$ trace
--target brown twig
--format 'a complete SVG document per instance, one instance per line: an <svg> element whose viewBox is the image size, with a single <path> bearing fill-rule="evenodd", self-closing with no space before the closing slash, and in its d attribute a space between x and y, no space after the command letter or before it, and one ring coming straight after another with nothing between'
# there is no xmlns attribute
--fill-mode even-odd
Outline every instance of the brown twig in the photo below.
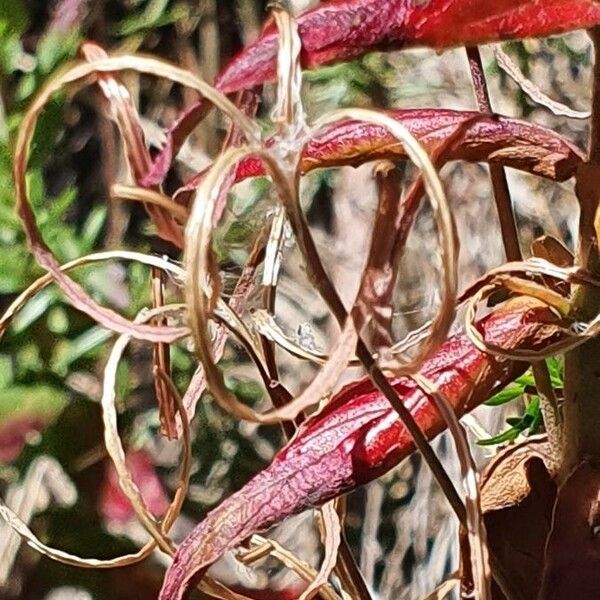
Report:
<svg viewBox="0 0 600 600"><path fill-rule="evenodd" d="M161 377L154 377L154 383L156 398L158 403L161 427L161 433L169 439L176 439L175 422L176 404L169 388ZM170 346L163 343L156 343L153 347L153 364L155 369L158 369L171 377L170 351ZM164 275L162 270L152 266L152 299L153 309L165 306L164 289ZM167 319L163 316L158 316L153 321L156 326L163 326L167 325Z"/></svg>
<svg viewBox="0 0 600 600"><path fill-rule="evenodd" d="M396 392L383 373L377 366L376 362L363 339L359 335L357 345L357 356L375 385L386 398L399 415L402 421L411 435L417 448L421 453L444 492L451 506L462 524L466 524L466 509L446 471L410 412L404 405ZM303 254L311 280L329 307L341 328L345 324L348 314L337 292L323 266L313 238L303 217L299 210L290 210L288 214L297 240ZM292 198L296 195L290 192Z"/></svg>
<svg viewBox="0 0 600 600"><path fill-rule="evenodd" d="M496 164L490 164L490 173L495 201L500 224L504 249L508 261L521 261L523 257L520 247L517 227L505 170L503 166ZM477 101L480 111L492 113L491 101L478 46L466 47L466 49ZM553 445L559 454L562 450L563 442L561 424L561 416L557 405L552 403L552 396L541 395L546 427L549 433ZM532 362L532 372L537 385L538 389L547 389L547 382L549 378L548 368L544 361Z"/></svg>
<svg viewBox="0 0 600 600"><path fill-rule="evenodd" d="M496 164L490 164L490 172L503 240L507 257L511 261L521 260L521 253L518 238L518 234L506 175L503 167ZM479 47L473 46L466 49L477 102L480 111L486 113L492 113L491 102L483 68Z"/></svg>

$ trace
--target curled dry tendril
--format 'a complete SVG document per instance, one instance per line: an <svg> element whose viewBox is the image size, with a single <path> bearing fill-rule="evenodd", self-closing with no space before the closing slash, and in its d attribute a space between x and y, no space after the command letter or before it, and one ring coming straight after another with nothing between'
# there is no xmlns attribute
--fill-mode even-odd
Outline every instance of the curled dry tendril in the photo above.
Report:
<svg viewBox="0 0 600 600"><path fill-rule="evenodd" d="M181 481L171 507L162 525L150 514L127 468L124 451L117 431L114 390L116 370L120 357L131 338L169 344L188 334L187 327L146 325L154 316L186 310L208 387L222 407L237 417L264 423L273 423L293 419L327 395L353 357L360 330L369 319L368 313L357 323L354 317L347 317L335 350L326 358L318 375L306 390L288 404L261 415L240 402L226 387L213 355L214 348L210 332L215 318L235 334L255 361L264 380L268 384L264 356L253 331L219 297L219 273L211 253L211 236L229 184L228 174L246 156L253 155L261 158L279 193L283 210L278 214L297 221L302 218L299 212L299 160L306 135L302 105L299 98L299 40L292 21L285 11L276 10L276 19L283 32L280 65L280 99L275 114L286 149L285 157L262 145L256 125L220 93L182 69L152 58L139 56L103 57L73 66L50 81L36 99L25 116L19 135L15 157L15 174L18 211L35 257L48 272L20 295L0 320L0 333L4 332L17 312L32 296L51 283L56 283L72 304L103 326L121 335L116 342L105 369L102 401L106 447L117 470L120 485L132 504L138 518L154 538L136 554L109 561L79 559L43 545L6 506L3 513L16 530L40 551L57 560L90 567L110 567L124 565L145 558L156 545L169 554L175 550L167 532L181 507L189 475L190 440L188 418L183 402L176 394L184 451ZM64 86L80 86L96 82L96 75L129 70L168 78L200 92L227 115L245 136L248 146L227 149L221 154L200 185L190 212L158 191L116 184L111 188L114 196L159 206L186 226L185 265L183 269L171 261L137 253L118 251L98 253L61 265L42 240L28 199L25 182L27 154L39 115L52 96ZM75 268L111 259L130 260L164 269L185 283L187 306L168 307L144 312L133 322L97 304L67 273ZM413 136L401 124L375 111L348 110L321 117L310 133L347 118L385 127L403 143L408 155L423 172L425 187L432 202L442 241L443 285L441 308L419 357L408 370L413 370L445 339L454 314L457 247L451 215L439 178L427 154ZM339 524L329 509L325 508L324 519L327 543L328 565L306 592L309 597L323 585L335 561ZM156 371L155 375L172 388L165 373ZM206 582L206 591L216 592L212 583ZM305 253L305 261L314 259ZM275 275L268 282L276 283Z"/></svg>
<svg viewBox="0 0 600 600"><path fill-rule="evenodd" d="M505 265L492 271L458 298L458 241L452 213L438 173L439 166L405 125L380 111L361 109L336 110L307 125L300 96L301 79L300 60L301 43L296 22L279 4L274 8L275 24L279 28L278 97L273 117L278 126L276 137L265 144L258 124L217 89L175 65L147 56L104 57L102 53L87 54L90 60L72 65L47 83L25 115L17 140L14 163L17 209L34 256L47 274L37 280L14 301L0 319L0 339L23 306L45 287L55 282L72 305L118 336L105 366L101 401L106 449L117 471L119 484L151 538L137 553L106 560L79 557L43 544L20 518L0 500L0 515L37 551L59 562L89 568L111 568L144 560L156 547L172 557L178 548L168 534L186 496L191 472L191 422L198 397L206 387L220 406L236 418L266 424L295 420L327 399L346 367L361 365L399 413L468 531L478 598L489 598L490 574L477 477L465 435L452 408L433 383L418 372L423 363L436 353L448 336L458 305L466 301L465 328L474 345L484 352L512 360L534 361L573 348L600 332L600 317L571 329L560 340L538 351L503 348L487 341L474 322L478 305L499 289L535 297L554 309L568 328L569 299L545 285L543 277L584 285L600 286L594 277L578 268L561 268L539 259ZM196 90L230 119L237 133L199 181L190 208L176 202L156 187L150 189L114 183L111 195L161 208L185 231L184 266L164 258L128 251L99 252L61 265L42 239L28 196L26 178L29 151L38 118L52 97L66 86L77 88L101 82L107 90L106 76L126 70L161 77ZM391 308L372 304L360 290L347 311L324 268L300 204L303 153L310 141L329 127L345 122L376 126L392 134L421 174L413 185L407 210L398 214L410 224L403 230L396 222L394 251L385 257L371 256L364 269L361 280L382 283L382 262L397 278L397 266L423 192L430 201L439 239L440 275L440 302L436 315L426 326L408 338L372 353L364 340L364 332L377 311ZM183 398L162 365L156 365L152 373L177 406L176 432L182 443L181 471L175 495L162 522L151 514L127 466L123 444L118 431L115 388L118 365L131 339L167 345L192 336L200 363ZM213 234L221 218L237 167L250 157L260 160L277 193L273 220L265 225L229 305L223 300L219 267L212 248ZM308 349L288 338L277 325L275 313L278 273L282 266L282 240L286 224L291 226L309 276L339 324L340 334L328 354ZM68 275L69 271L109 260L133 261L172 274L186 302L144 310L133 320L100 305ZM434 402L456 441L466 497L466 509L416 422L380 369L391 365L395 375L408 375ZM248 551L240 553L240 560L250 563L270 553L309 583L302 600L319 593L330 600L340 597L328 582L342 540L340 518L331 500L320 509L325 557L319 570L313 569L278 544L254 534ZM262 414L240 401L227 386L218 364L229 332L250 355L275 407ZM321 366L314 380L295 398L282 404L278 401L287 395L272 364L274 343L296 356ZM267 306L245 315L245 301L256 284L258 265L264 261L263 284L268 290ZM199 587L213 596L226 599L242 597L204 575ZM409 362L398 362L396 355L419 343L417 356ZM520 73L510 73L538 101L541 94L523 81ZM572 116L580 116L546 99L546 106ZM454 578L431 597L440 597L456 584ZM450 136L452 143L463 134L457 130ZM394 362L386 364L383 355L394 356ZM168 324L175 316L178 326Z"/></svg>

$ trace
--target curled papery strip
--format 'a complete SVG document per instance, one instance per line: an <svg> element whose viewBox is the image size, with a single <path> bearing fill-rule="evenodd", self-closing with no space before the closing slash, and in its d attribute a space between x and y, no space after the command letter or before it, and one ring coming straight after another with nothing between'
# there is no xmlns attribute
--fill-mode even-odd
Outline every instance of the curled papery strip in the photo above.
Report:
<svg viewBox="0 0 600 600"><path fill-rule="evenodd" d="M443 600L447 598L454 588L459 586L461 582L460 573L454 573L445 581L436 588L432 593L427 596L424 600Z"/></svg>
<svg viewBox="0 0 600 600"><path fill-rule="evenodd" d="M570 312L571 306L570 300L559 293L542 284L517 277L504 275L506 276L499 276L495 279L499 282L501 281L505 289L516 294L525 295L536 298L553 308L563 316L567 316Z"/></svg>
<svg viewBox="0 0 600 600"><path fill-rule="evenodd" d="M117 472L119 486L130 502L138 519L152 536L154 545L158 546L162 551L172 556L176 548L172 541L168 536L168 530L179 513L187 495L192 464L191 455L191 439L188 419L182 400L171 379L165 373L158 371L153 374L160 378L168 385L177 405L177 409L181 420L183 449L179 480L172 504L174 511L167 513L163 523L159 523L148 509L139 488L134 481L126 464L125 453L118 431L115 397L115 388L118 365L124 352L133 336L123 335L116 340L104 370L103 392L101 401L105 446ZM206 577L199 587L206 593L225 600L244 598L232 592L223 585ZM167 305L155 309L142 311L135 321L147 321L153 318L173 313L182 314L186 308L182 305Z"/></svg>
<svg viewBox="0 0 600 600"><path fill-rule="evenodd" d="M186 207L176 203L169 197L159 192L153 190L135 186L131 186L120 184L114 184L111 188L111 197L155 205L167 209L170 213L178 218L184 224L188 216L188 211Z"/></svg>
<svg viewBox="0 0 600 600"><path fill-rule="evenodd" d="M151 554L157 545L155 540L150 540L138 552L110 559L84 558L52 547L40 541L24 521L0 499L0 516L6 520L7 524L35 550L47 557L61 563L84 568L105 569L123 567L139 562ZM173 523L179 514L186 495L187 483L189 478L190 448L189 424L183 410L185 451L182 466L182 481L166 513L163 521L159 528L160 536L166 536ZM25 303L28 299L54 281L49 273L40 278L13 303L2 318L0 328L2 334L16 313ZM61 267L66 270L92 262L118 258L126 258L146 262L155 258L135 253L113 252L105 252L79 259ZM156 259L156 266L164 267L166 262L169 267L174 266L161 259ZM177 310L181 311L184 307L178 306Z"/></svg>
<svg viewBox="0 0 600 600"><path fill-rule="evenodd" d="M275 2L273 6L272 13L280 35L278 47L277 64L278 79L277 84L278 98L273 113L273 120L279 124L279 133L284 137L288 136L295 137L305 125L304 112L301 97L302 72L300 63L301 43L297 23L283 2Z"/></svg>
<svg viewBox="0 0 600 600"><path fill-rule="evenodd" d="M565 330L565 336L557 342L552 343L539 350L511 349L487 342L478 329L475 322L478 304L496 292L505 288L505 282L501 280L495 280L482 286L469 300L465 312L464 320L466 333L472 343L480 350L489 354L516 361L535 362L573 349L600 333L600 316L588 323L572 324L569 330Z"/></svg>
<svg viewBox="0 0 600 600"><path fill-rule="evenodd" d="M258 236L229 301L229 305L234 311L242 309L255 286L255 278L256 272L263 259L265 242L269 226L265 224ZM207 384L203 366L200 364L193 375L189 385L183 397L184 406L190 420L195 413L196 405ZM215 361L219 362L224 351L227 337L227 332L225 326L219 325L214 332L213 347L213 354ZM177 434L180 435L180 424L177 422Z"/></svg>
<svg viewBox="0 0 600 600"><path fill-rule="evenodd" d="M330 501L323 506L320 511L323 527L323 540L325 548L324 557L320 569L307 588L302 594L299 600L311 600L326 584L336 564L338 551L341 541L341 523L335 507L335 501Z"/></svg>
<svg viewBox="0 0 600 600"><path fill-rule="evenodd" d="M457 305L462 305L471 299L483 287L491 283L495 280L498 285L501 281L515 292L515 278L507 279L508 275L519 275L523 277L541 277L545 276L575 284L590 285L600 288L600 280L588 271L579 267L561 267L539 257L533 257L523 261L516 261L507 263L491 270L462 293L457 300ZM395 344L390 350L393 354L406 352L426 337L431 322L427 322L421 327L407 335L405 339ZM554 297L557 304L564 310L564 303L569 301L562 296L556 295ZM544 288L546 299L548 301L551 290ZM524 285L531 283L525 280ZM533 288L526 288L531 292ZM522 286L520 290L526 290Z"/></svg>
<svg viewBox="0 0 600 600"><path fill-rule="evenodd" d="M447 337L454 318L458 280L458 242L452 213L437 172L428 154L414 136L399 122L380 112L363 109L341 109L328 114L317 120L313 134L325 127L345 120L349 120L374 124L385 128L403 144L409 158L421 171L424 183L431 205L440 240L440 252L442 263L441 306L431 325L430 333L422 345L417 356L409 362L398 366L397 371L406 374L414 373L426 359L431 356ZM369 315L364 315L362 319L367 319Z"/></svg>
<svg viewBox="0 0 600 600"><path fill-rule="evenodd" d="M217 160L198 189L186 230L186 251L184 258L187 276L186 291L190 325L205 372L209 389L221 407L240 418L261 423L276 423L282 420L292 420L301 412L321 400L326 390L331 390L353 353L356 344L357 336L352 320L348 318L336 349L328 362L303 393L285 406L260 414L240 402L225 385L223 377L212 356L209 326L215 292L219 287L219 282L213 279L219 275L213 267L213 259L211 245L215 211L223 183L231 169L248 155L256 155L263 159L281 195L289 198L291 194L287 179L279 168L276 160L264 150L243 147L229 149Z"/></svg>
<svg viewBox="0 0 600 600"><path fill-rule="evenodd" d="M263 347L235 311L220 299L219 299L213 315L234 334L252 359L275 406L280 407L275 413L269 413L260 416L286 415L286 410L295 411L297 406L310 405L315 403L313 399L322 397L322 387L315 387L322 384L323 380L327 377L325 387L330 390L337 380L337 375L327 371L325 367L322 372L294 401L288 402L289 394L269 369L267 357ZM350 339L344 343L356 344L356 339ZM282 407L283 403L282 398L287 402ZM344 353L348 350L344 348ZM280 420L286 417L282 416Z"/></svg>
<svg viewBox="0 0 600 600"><path fill-rule="evenodd" d="M286 335L273 316L264 310L257 309L250 312L254 327L262 335L293 356L317 365L323 365L329 360L329 355L315 350L306 346ZM405 353L423 340L427 338L431 324L430 320L423 325L410 333L403 339L397 342L389 349L392 354L400 354ZM357 367L361 365L359 358L353 358L348 363L348 367ZM377 359L378 355L374 352L373 357Z"/></svg>
<svg viewBox="0 0 600 600"><path fill-rule="evenodd" d="M109 118L115 123L120 133L128 165L135 181L140 182L152 166L152 159L146 143L140 117L137 108L129 91L122 81L112 74L104 73L96 75L98 86L107 103L108 113ZM173 215L156 204L152 203L145 206L155 225L160 236L177 246L181 246L182 240L182 230L173 219ZM103 48L91 42L84 42L79 50L88 61L101 60L109 57ZM160 189L155 185L155 192Z"/></svg>
<svg viewBox="0 0 600 600"><path fill-rule="evenodd" d="M285 233L287 220L285 210L281 206L276 209L274 217L272 221L270 234L266 245L264 265L262 281L263 286L270 286L275 287L277 283L282 260L282 252L285 239Z"/></svg>
<svg viewBox="0 0 600 600"><path fill-rule="evenodd" d="M104 371L103 388L101 403L104 428L104 440L107 451L116 469L119 485L133 507L137 517L152 536L163 551L170 553L174 550L174 545L163 532L159 523L150 512L146 505L141 493L126 465L125 452L118 432L117 415L115 400L115 391L118 366L125 350L131 339L131 335L121 335L116 341L110 354ZM182 473L181 482L184 492L177 495L178 501L183 502L189 479L191 447L187 418L181 402L179 408L181 417L185 420L183 428L184 456L182 462ZM136 318L136 322L144 322L158 316L183 313L185 307L181 305L167 305L151 310L145 310Z"/></svg>
<svg viewBox="0 0 600 600"><path fill-rule="evenodd" d="M251 357L257 368L265 386L270 390L278 383L271 380L263 351L263 349L241 318L227 305L220 299L214 313L215 318L233 334Z"/></svg>
<svg viewBox="0 0 600 600"><path fill-rule="evenodd" d="M44 242L37 226L35 216L29 202L26 181L27 162L29 149L39 115L54 94L66 85L94 83L94 73L107 73L131 70L168 79L196 90L221 109L239 128L250 141L260 140L260 131L257 125L239 110L226 97L209 85L189 72L164 61L144 56L120 56L89 62L76 64L49 81L35 99L23 119L17 140L14 159L14 174L17 211L20 217L33 254L40 266L52 275L63 292L74 306L108 329L121 333L130 334L134 337L154 342L169 343L181 336L182 331L133 322L113 311L99 305L86 293L84 289L62 272L56 258Z"/></svg>
<svg viewBox="0 0 600 600"><path fill-rule="evenodd" d="M553 291L531 283L523 277L546 276L570 283L600 287L600 280L584 269L577 267L560 267L540 258L531 258L526 261L509 263L492 270L461 295L459 302L468 301L465 313L465 331L474 345L482 351L508 359L532 362L574 349L600 333L600 316L587 323L571 323L568 331L563 339L537 351L506 349L485 341L475 324L478 304L500 289L514 290L524 295L531 295L544 301L560 313L561 319L568 311L568 305L563 297ZM520 274L522 279L506 276L511 274Z"/></svg>
<svg viewBox="0 0 600 600"><path fill-rule="evenodd" d="M514 80L524 93L528 95L533 101L543 106L556 115L577 119L588 119L591 115L591 111L581 111L575 110L562 103L554 100L544 93L540 88L524 75L519 67L502 49L500 45L493 45L494 55L501 69Z"/></svg>
<svg viewBox="0 0 600 600"><path fill-rule="evenodd" d="M52 547L40 541L25 522L0 499L0 514L11 528L26 541L28 545L41 554L51 559L61 563L82 568L95 569L109 569L123 567L137 563L149 556L154 550L157 544L154 540L147 542L138 552L110 559L104 559L84 558ZM168 509L161 527L161 531L165 536L179 514L186 493L177 493Z"/></svg>
<svg viewBox="0 0 600 600"><path fill-rule="evenodd" d="M245 156L251 153L249 147L229 148L220 155L198 188L185 231L185 242L184 265L187 275L185 290L188 309L188 318L198 354L203 365L208 387L220 406L240 418L255 420L258 416L253 410L243 404L226 388L222 374L217 367L212 354L212 345L209 334L210 318L215 302L212 297L218 297L218 272L213 268L214 260L211 246L216 206L221 194L221 188L230 169Z"/></svg>
<svg viewBox="0 0 600 600"><path fill-rule="evenodd" d="M314 363L312 364L323 365L329 360L329 355L323 353L307 347L285 334L273 316L268 311L261 309L255 309L250 311L250 315L255 329L262 335L293 356ZM356 358L349 361L348 366L360 366L360 362Z"/></svg>
<svg viewBox="0 0 600 600"><path fill-rule="evenodd" d="M237 558L245 564L251 564L270 555L279 560L288 568L292 570L303 579L308 582L314 581L317 576L317 571L312 567L275 541L267 539L255 533L250 540L251 549L240 553ZM340 596L336 593L331 585L327 583L318 591L324 600L340 600Z"/></svg>
<svg viewBox="0 0 600 600"><path fill-rule="evenodd" d="M329 307L340 326L346 330L350 326L354 327L353 319L347 312L321 261L311 233L304 219L299 202L299 192L301 172L299 160L297 160L293 176L281 170L275 159L267 153L262 153L261 157L273 179L277 184L293 228L300 249L306 264L309 277ZM464 506L446 472L409 410L405 407L396 391L379 367L358 333L357 334L356 354L375 385L398 414L410 433L415 444L430 467L459 518L463 518ZM330 368L338 370L338 374L342 373L353 354L351 346L346 345L343 360L335 360ZM329 362L318 374L328 373ZM452 221L450 214L450 238L453 232ZM297 158L302 154L298 150ZM452 264L455 271L457 264Z"/></svg>
<svg viewBox="0 0 600 600"><path fill-rule="evenodd" d="M141 263L150 266L154 266L172 274L182 282L184 274L183 269L175 263L165 258L131 251L118 250L94 253L71 261L59 267L61 272L67 272L73 269L94 263L112 260L123 260ZM55 282L53 275L49 273L40 277L16 298L0 318L0 340L18 311L37 293L49 285ZM167 328L171 331L175 331L177 337L181 337L187 330L183 328Z"/></svg>
<svg viewBox="0 0 600 600"><path fill-rule="evenodd" d="M427 337L432 323L430 319L419 327L409 333L402 339L394 343L394 344L389 350L390 354L401 354L405 353L411 349L417 344Z"/></svg>
<svg viewBox="0 0 600 600"><path fill-rule="evenodd" d="M55 561L65 564L82 568L95 569L108 569L128 566L141 561L150 555L156 547L156 543L152 540L146 543L141 549L134 553L110 559L84 558L52 547L42 542L38 538L24 521L0 499L0 515L11 528L15 532L32 548L41 554Z"/></svg>
<svg viewBox="0 0 600 600"><path fill-rule="evenodd" d="M542 258L537 257L533 257L523 261L515 261L504 264L491 270L462 293L458 300L459 303L466 301L485 285L490 283L499 276L512 275L519 275L523 277L545 276L560 280L567 283L587 285L596 287L600 287L600 279L595 276L590 272L577 266L567 267L560 267Z"/></svg>
<svg viewBox="0 0 600 600"><path fill-rule="evenodd" d="M466 523L472 567L474 575L475 592L474 596L480 600L485 600L491 598L491 574L486 531L481 508L480 490L475 462L464 430L452 406L440 392L437 386L422 374L416 373L412 377L417 384L433 401L438 411L444 420L454 440L458 459L460 464L463 488L465 493Z"/></svg>

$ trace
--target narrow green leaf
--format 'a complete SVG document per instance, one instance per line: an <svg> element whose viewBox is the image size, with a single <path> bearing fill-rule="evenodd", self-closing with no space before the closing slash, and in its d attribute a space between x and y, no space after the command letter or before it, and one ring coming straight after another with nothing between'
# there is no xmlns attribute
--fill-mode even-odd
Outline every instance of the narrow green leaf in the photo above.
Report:
<svg viewBox="0 0 600 600"><path fill-rule="evenodd" d="M518 437L521 432L519 429L513 427L494 437L477 441L477 444L481 446L491 446L513 441Z"/></svg>
<svg viewBox="0 0 600 600"><path fill-rule="evenodd" d="M525 387L526 386L515 383L508 386L493 396L485 402L485 406L501 406L523 395Z"/></svg>

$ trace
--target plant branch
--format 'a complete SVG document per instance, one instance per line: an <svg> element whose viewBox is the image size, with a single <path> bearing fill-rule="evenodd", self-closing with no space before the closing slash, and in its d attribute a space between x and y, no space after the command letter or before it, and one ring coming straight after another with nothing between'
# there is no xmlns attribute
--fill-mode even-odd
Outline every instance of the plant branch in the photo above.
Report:
<svg viewBox="0 0 600 600"><path fill-rule="evenodd" d="M498 214L506 257L508 261L523 261L523 256L520 247L517 227L505 170L503 166L491 163L490 172L494 197ZM552 402L553 395L549 395L553 388L547 386L550 379L548 369L544 361L532 362L532 371L538 389L545 389L549 393L541 395L541 400L546 428L556 454L560 454L563 445L561 423L561 418L557 404ZM480 111L490 113L492 112L491 100L482 63L480 51L477 45L466 49L477 102Z"/></svg>
<svg viewBox="0 0 600 600"><path fill-rule="evenodd" d="M567 354L565 360L565 400L563 409L565 420L565 454L562 467L562 477L567 476L570 470L585 458L600 465L600 373L597 366L600 361L600 340L593 339ZM576 181L576 192L580 207L579 236L577 254L577 264L597 275L600 271L600 260L596 223L600 196L598 188L600 173L600 27L589 30L595 51L591 130L589 142L589 160L579 168ZM596 317L600 311L600 291L592 287L580 285L574 289L572 315L577 321Z"/></svg>
<svg viewBox="0 0 600 600"><path fill-rule="evenodd" d="M506 174L502 166L495 164L489 164L490 172L499 219L506 256L509 261L520 261L522 257L518 239L518 235ZM466 49L478 107L481 112L488 113L492 112L491 102L483 68L480 52L477 45Z"/></svg>
<svg viewBox="0 0 600 600"><path fill-rule="evenodd" d="M508 261L523 261L523 256L520 248L518 232L505 169L502 165L491 163L489 166L493 192L499 220L505 253ZM546 428L557 454L561 452L563 445L558 406L550 402L552 387L548 385L550 378L547 366L544 361L532 363L532 372L538 389L545 390L547 394L540 394ZM467 56L471 72L478 107L481 112L492 113L491 100L486 80L480 52L477 46L466 47ZM518 597L509 579L504 576L501 566L497 564L497 558L492 554L491 559L493 573L496 580L501 579L503 583L502 590L512 598Z"/></svg>
<svg viewBox="0 0 600 600"><path fill-rule="evenodd" d="M449 476L411 413L404 405L393 387L380 369L360 335L358 338L356 355L365 368L370 378L397 413L412 437L416 448L420 452L446 497L462 526L466 527L466 508ZM315 286L329 307L340 326L344 326L348 314L320 259L314 240L302 215L299 210L292 210L289 214L291 224L306 261L308 273ZM491 556L492 575L508 600L522 600L519 591L511 580L504 573L493 556ZM342 543L340 556L345 556L346 549Z"/></svg>
<svg viewBox="0 0 600 600"><path fill-rule="evenodd" d="M461 524L466 525L466 509L456 489L443 466L410 412L404 405L396 392L383 373L377 366L376 362L358 331L358 337L356 353L357 357L362 364L373 382L398 414L412 437L416 447L421 453L446 496ZM343 328L349 315L323 266L313 238L299 209L295 206L288 213L293 230L306 261L307 271L313 283L329 307L338 323ZM288 190L291 198L295 196L289 189L297 188L293 183Z"/></svg>
<svg viewBox="0 0 600 600"><path fill-rule="evenodd" d="M591 129L589 145L589 163L595 165L600 165L600 60L598 60L600 44L600 27L596 27L588 31L594 46L596 57L594 64L593 96L592 103L592 114Z"/></svg>

